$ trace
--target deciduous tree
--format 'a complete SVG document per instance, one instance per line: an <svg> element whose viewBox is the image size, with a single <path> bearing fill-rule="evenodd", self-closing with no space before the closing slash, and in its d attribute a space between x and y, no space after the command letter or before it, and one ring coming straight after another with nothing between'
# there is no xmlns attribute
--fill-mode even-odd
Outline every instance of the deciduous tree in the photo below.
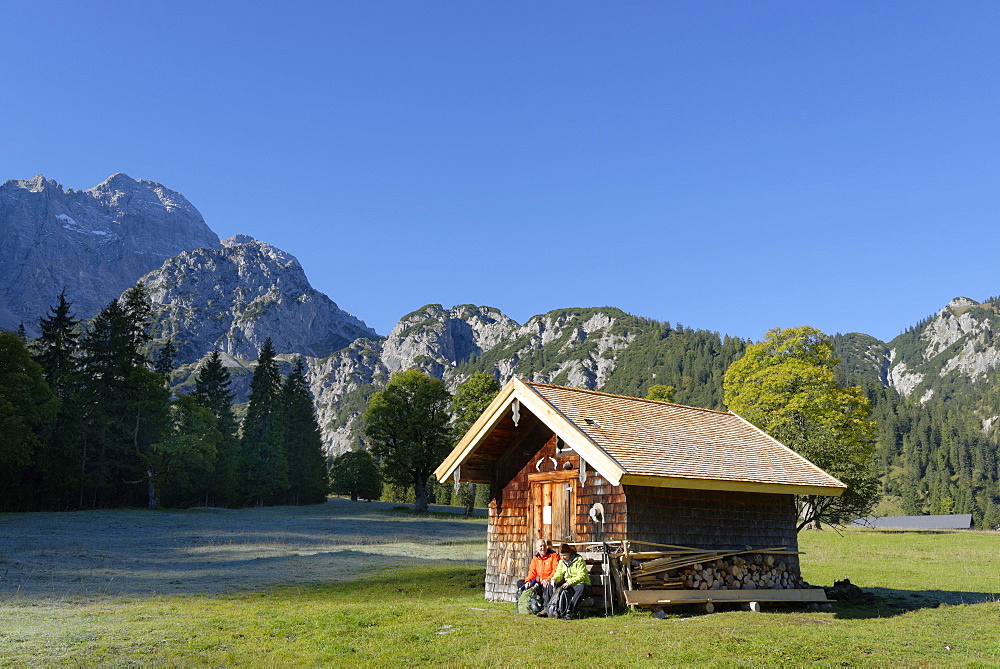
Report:
<svg viewBox="0 0 1000 669"><path fill-rule="evenodd" d="M837 361L830 341L820 330L805 326L790 329L773 328L762 341L747 347L745 356L731 365L724 378L725 401L730 409L802 455L847 485L848 489L841 497L797 496L800 529L812 523L843 524L867 513L878 500L878 482L874 470L875 425L871 419L869 402L859 388L841 386L836 381L834 371Z"/></svg>
<svg viewBox="0 0 1000 669"><path fill-rule="evenodd" d="M675 386L660 385L654 385L649 388L646 399L673 403L676 390Z"/></svg>
<svg viewBox="0 0 1000 669"><path fill-rule="evenodd" d="M171 506L189 506L197 500L212 472L221 435L216 428L216 420L210 409L198 406L193 396L181 395L171 404L167 427L159 440L140 454L147 471L148 508L157 508L161 496L168 498ZM162 486L168 486L170 490L163 491Z"/></svg>
<svg viewBox="0 0 1000 669"><path fill-rule="evenodd" d="M51 425L58 404L44 380L41 367L32 360L26 347L14 333L0 332L0 489L0 507L11 508L10 503L25 492L21 490L21 476L32 460L32 456L41 443ZM2 502L5 497L11 498L7 505Z"/></svg>
<svg viewBox="0 0 1000 669"><path fill-rule="evenodd" d="M349 451L334 458L330 470L331 492L338 495L349 495L352 501L356 501L360 498L370 501L381 497L383 486L380 472L370 453L362 451Z"/></svg>
<svg viewBox="0 0 1000 669"><path fill-rule="evenodd" d="M390 482L414 487L416 511L427 511L427 483L433 471L451 447L453 432L450 427L449 407L451 398L443 382L417 370L412 369L394 374L384 390L373 394L364 415L371 454L380 459L384 477Z"/></svg>

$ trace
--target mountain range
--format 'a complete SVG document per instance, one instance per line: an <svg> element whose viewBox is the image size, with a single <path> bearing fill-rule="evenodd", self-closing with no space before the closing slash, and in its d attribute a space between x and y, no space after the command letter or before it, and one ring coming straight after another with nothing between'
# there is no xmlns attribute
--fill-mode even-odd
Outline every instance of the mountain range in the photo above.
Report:
<svg viewBox="0 0 1000 669"><path fill-rule="evenodd" d="M386 337L379 334L310 285L299 262L288 253L243 234L220 241L191 203L173 189L118 173L90 190L74 191L42 177L9 181L0 187L0 326L13 330L22 322L29 334L64 287L78 317L91 317L137 281L145 283L153 300L155 345L170 337L179 350L175 389L188 389L200 360L215 348L222 351L243 399L259 346L270 336L282 360L304 355L326 448L331 455L361 445L363 437L359 418L372 392L383 386L394 371L415 367L442 379L452 388L474 371L487 371L503 382L512 377L640 396L653 384L675 385L677 402L712 408L722 408L722 377L728 365L742 354L748 341L627 314L613 307L557 309L520 324L493 307L427 305L404 316ZM960 296L887 343L861 333L834 335L843 379L864 385L875 402L891 402L896 416L902 407L959 406L995 451L1000 401L992 392L1000 365L1000 300L992 298L981 303ZM885 456L887 478L899 473L908 436L896 427L896 456Z"/></svg>

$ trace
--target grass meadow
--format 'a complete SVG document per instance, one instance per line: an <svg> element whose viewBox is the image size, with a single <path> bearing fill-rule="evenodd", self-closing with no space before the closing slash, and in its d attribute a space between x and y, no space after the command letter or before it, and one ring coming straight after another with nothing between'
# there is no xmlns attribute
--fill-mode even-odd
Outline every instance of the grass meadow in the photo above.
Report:
<svg viewBox="0 0 1000 669"><path fill-rule="evenodd" d="M127 594L100 598L7 597L0 600L0 665L210 665L283 666L427 664L438 665L633 665L764 666L817 664L821 666L1000 666L1000 532L900 532L853 530L809 532L799 535L804 575L812 584L829 585L844 577L883 598L877 605L857 608L836 602L831 609L767 608L760 614L735 609L707 614L675 609L662 621L645 612L562 621L513 614L511 605L483 601L484 568L448 560L425 560L422 564L388 567L344 581L276 586L253 592L144 595ZM426 520L436 523L478 523L486 536L482 521L464 521L437 514Z"/></svg>

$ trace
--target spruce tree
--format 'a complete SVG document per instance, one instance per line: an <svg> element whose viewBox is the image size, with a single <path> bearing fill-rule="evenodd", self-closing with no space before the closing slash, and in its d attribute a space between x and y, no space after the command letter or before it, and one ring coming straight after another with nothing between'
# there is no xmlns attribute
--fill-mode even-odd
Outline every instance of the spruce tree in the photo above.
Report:
<svg viewBox="0 0 1000 669"><path fill-rule="evenodd" d="M260 351L258 361L251 381L249 402L242 429L241 448L244 457L243 480L243 494L246 502L257 505L274 504L288 487L288 464L284 453L281 396L281 378L275 358L275 352L270 338L267 338Z"/></svg>
<svg viewBox="0 0 1000 669"><path fill-rule="evenodd" d="M83 427L84 409L81 399L81 368L79 335L77 328L79 322L70 311L72 306L63 290L49 315L39 320L40 336L34 343L34 359L42 368L44 377L53 393L60 399L53 429L48 438L44 440L35 458L37 501L36 508L68 509L78 506L83 473L82 469Z"/></svg>
<svg viewBox="0 0 1000 669"><path fill-rule="evenodd" d="M82 367L81 396L84 429L82 433L81 462L81 493L80 506L96 507L109 503L113 493L112 489L119 466L127 457L127 431L124 427L127 399L123 390L131 368L126 360L131 341L126 331L123 311L118 301L114 300L93 319L90 330L81 338Z"/></svg>
<svg viewBox="0 0 1000 669"><path fill-rule="evenodd" d="M145 285L139 281L124 294L120 300L127 334L130 340L129 352L131 357L127 362L133 366L146 366L149 361L145 353L147 346L152 339L148 329L152 315L152 306Z"/></svg>
<svg viewBox="0 0 1000 669"><path fill-rule="evenodd" d="M161 348L157 352L153 364L154 371L162 376L169 382L170 377L175 368L175 362L177 350L172 341L172 338L168 338Z"/></svg>
<svg viewBox="0 0 1000 669"><path fill-rule="evenodd" d="M209 488L206 492L206 505L233 506L239 503L237 480L238 473L242 468L240 456L240 443L237 433L237 424L233 414L232 405L234 395L231 390L231 381L228 369L222 364L220 351L215 350L200 368L196 377L196 388L194 396L198 405L210 410L216 418L216 427L220 434L215 467Z"/></svg>
<svg viewBox="0 0 1000 669"><path fill-rule="evenodd" d="M81 386L87 427L83 454L84 466L91 484L89 506L112 506L141 503L146 496L146 488L136 485L147 481L149 475L140 458L157 441L166 424L169 398L161 377L150 370L143 348L149 339L147 328L151 309L143 287L139 283L119 300L114 301L93 319L91 330L82 338L83 380Z"/></svg>
<svg viewBox="0 0 1000 669"><path fill-rule="evenodd" d="M78 348L79 333L75 330L79 322L70 311L72 305L66 298L65 288L59 295L57 306L50 308L50 315L39 319L40 336L34 343L34 359L41 365L45 379L54 393L64 400L79 371Z"/></svg>
<svg viewBox="0 0 1000 669"><path fill-rule="evenodd" d="M284 437L285 451L288 464L288 502L292 504L312 504L324 502L327 498L328 488L327 470L320 429L315 412L311 393L307 384L304 361L299 356L292 371L286 379L282 389L282 402L284 413Z"/></svg>

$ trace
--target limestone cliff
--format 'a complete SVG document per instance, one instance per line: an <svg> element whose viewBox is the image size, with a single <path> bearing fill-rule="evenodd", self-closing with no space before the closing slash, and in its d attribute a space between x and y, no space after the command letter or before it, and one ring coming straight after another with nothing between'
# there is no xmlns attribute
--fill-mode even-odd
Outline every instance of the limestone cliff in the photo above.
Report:
<svg viewBox="0 0 1000 669"><path fill-rule="evenodd" d="M64 287L77 315L90 318L144 275L180 252L201 247L219 248L219 239L206 224L198 210L179 193L155 182L133 179L119 172L90 190L65 190L61 185L40 175L28 180L9 180L0 187L0 314L6 314L3 321L22 321L30 334L36 332L38 318L46 313Z"/></svg>
<svg viewBox="0 0 1000 669"><path fill-rule="evenodd" d="M204 248L181 253L140 279L147 287L154 306L153 334L159 341L171 337L178 349L178 362L193 362L215 348L238 359L254 360L266 337L270 337L277 352L322 358L360 338L378 338L377 334L362 321L342 310L329 297L311 287L301 266L293 256L275 247L245 235L237 235L223 241L220 249Z"/></svg>

